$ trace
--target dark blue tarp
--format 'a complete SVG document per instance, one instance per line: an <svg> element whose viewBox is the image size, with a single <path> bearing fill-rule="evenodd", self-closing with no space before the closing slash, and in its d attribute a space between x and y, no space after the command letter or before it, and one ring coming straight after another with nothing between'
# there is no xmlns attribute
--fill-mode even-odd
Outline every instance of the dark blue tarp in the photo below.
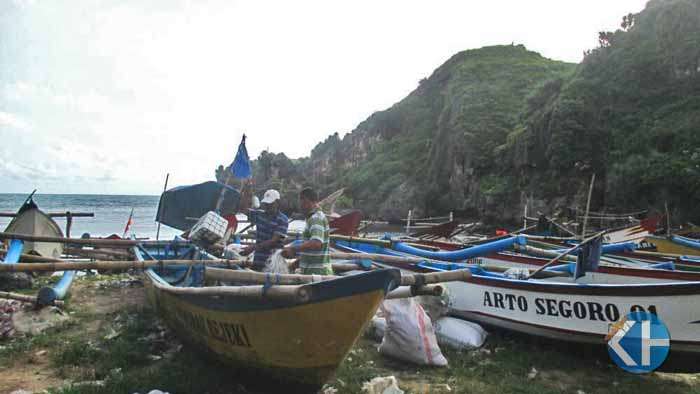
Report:
<svg viewBox="0 0 700 394"><path fill-rule="evenodd" d="M235 213L238 207L240 195L239 191L232 187L213 181L209 181L200 184L176 187L166 191L161 196L156 221L183 231L190 229L196 222L196 220L207 212L216 210L217 202L221 193L222 187L227 189L223 203L221 207L220 214L226 214Z"/></svg>

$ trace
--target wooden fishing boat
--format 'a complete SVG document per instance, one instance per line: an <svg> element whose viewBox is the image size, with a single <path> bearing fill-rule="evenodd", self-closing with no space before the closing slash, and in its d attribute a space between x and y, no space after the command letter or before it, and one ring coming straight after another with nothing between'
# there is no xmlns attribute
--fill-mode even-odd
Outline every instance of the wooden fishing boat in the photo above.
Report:
<svg viewBox="0 0 700 394"><path fill-rule="evenodd" d="M42 236L63 237L63 232L55 221L45 213L39 209L30 196L20 208L13 219L8 225L4 232L9 233ZM35 254L46 257L59 258L63 252L63 245L59 243L37 242L29 241L24 243L24 252L28 254Z"/></svg>
<svg viewBox="0 0 700 394"><path fill-rule="evenodd" d="M657 252L684 255L689 255L700 256L700 242L684 237L673 235L670 237L650 236L644 237L644 241L654 246ZM687 240L692 242L683 242Z"/></svg>
<svg viewBox="0 0 700 394"><path fill-rule="evenodd" d="M332 234L338 235L355 236L357 235L359 225L362 219L362 212L358 210L352 210L352 211L337 217L329 219L329 227L331 230Z"/></svg>
<svg viewBox="0 0 700 394"><path fill-rule="evenodd" d="M63 233L57 223L48 215L40 210L32 198L33 192L21 207L4 232L8 233L34 236L57 237L63 237ZM8 254L13 256L11 260L6 259L4 263L17 263L19 256L23 251L28 254L36 254L40 256L52 258L59 258L63 252L63 244L51 242L22 241L14 239L9 242ZM45 286L39 290L36 299L37 305L50 305L65 298L76 275L76 271L65 271L57 283L51 286Z"/></svg>
<svg viewBox="0 0 700 394"><path fill-rule="evenodd" d="M667 326L671 335L671 351L700 353L700 310L696 307L700 301L700 282L696 279L697 274L684 273L674 278L654 278L650 272L657 274L663 270L639 269L636 277L624 273L626 282L614 284L598 283L591 279L584 283L573 282L569 279L556 277L545 279L513 279L479 266L449 263L426 262L399 266L410 272L443 272L468 267L473 275L462 282L445 283L450 299L450 314L483 324L539 336L584 343L605 344L610 325L616 322L629 312L638 310L656 313ZM363 253L398 253L374 245L372 249L365 244L362 249L354 249L346 240L335 244L341 250ZM610 273L598 272L598 282L602 276L612 277Z"/></svg>
<svg viewBox="0 0 700 394"><path fill-rule="evenodd" d="M607 243L616 243L633 241L634 242L639 242L656 231L659 222L661 218L657 216L653 216L642 220L637 224L625 226L621 228L608 231L603 237L603 241Z"/></svg>
<svg viewBox="0 0 700 394"><path fill-rule="evenodd" d="M146 269L144 273L148 299L167 322L185 342L237 368L238 372L263 376L285 384L285 392L291 388L305 392L312 392L320 388L334 372L351 348L387 293L395 288L401 279L397 269L386 269L298 286L272 286L273 277L267 285L243 286L204 286L204 267L169 266L158 269ZM169 258L207 259L212 257L194 247L187 247L181 254L170 252ZM135 248L134 253L139 260L166 258L162 252L154 248Z"/></svg>
<svg viewBox="0 0 700 394"><path fill-rule="evenodd" d="M411 232L410 235L412 237L430 239L437 239L442 238L449 239L456 230L460 223L459 221L454 220L446 222L429 226L425 228L415 228L415 231Z"/></svg>

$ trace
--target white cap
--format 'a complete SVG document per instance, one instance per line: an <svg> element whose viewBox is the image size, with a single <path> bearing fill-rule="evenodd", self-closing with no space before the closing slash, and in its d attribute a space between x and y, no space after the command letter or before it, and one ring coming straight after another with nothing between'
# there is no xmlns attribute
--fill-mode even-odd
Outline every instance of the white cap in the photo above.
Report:
<svg viewBox="0 0 700 394"><path fill-rule="evenodd" d="M268 204L273 203L281 198L279 192L273 189L270 189L265 192L262 201L261 199L261 203L266 203Z"/></svg>

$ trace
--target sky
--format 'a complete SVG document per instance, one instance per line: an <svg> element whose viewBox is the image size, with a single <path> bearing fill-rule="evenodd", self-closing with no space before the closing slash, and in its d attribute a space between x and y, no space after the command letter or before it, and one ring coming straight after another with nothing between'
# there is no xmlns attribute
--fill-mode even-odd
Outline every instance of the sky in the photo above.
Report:
<svg viewBox="0 0 700 394"><path fill-rule="evenodd" d="M579 63L584 50L597 46L597 31L617 29L623 15L643 9L645 2L640 0L384 1L355 0L351 1L115 0L0 0L0 193L25 193L38 188L40 193L160 194L166 173L170 173L170 186L211 181L215 167L232 161L243 132L248 136L247 147L252 159L265 149L295 158L307 156L315 145L334 132L344 135L373 113L390 107L417 87L417 83L458 51L499 44L521 44L549 58Z"/></svg>

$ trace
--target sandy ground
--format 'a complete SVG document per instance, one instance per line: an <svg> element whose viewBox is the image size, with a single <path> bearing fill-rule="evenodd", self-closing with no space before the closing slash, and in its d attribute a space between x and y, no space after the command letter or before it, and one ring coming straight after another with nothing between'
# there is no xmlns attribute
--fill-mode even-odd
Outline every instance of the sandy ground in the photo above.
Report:
<svg viewBox="0 0 700 394"><path fill-rule="evenodd" d="M134 287L116 288L107 290L99 289L97 283L79 280L72 286L70 304L74 311L79 311L84 316L89 316L76 335L88 335L95 334L105 322L99 316L104 316L130 305L143 305L145 301L145 295L142 287ZM0 393L11 393L17 390L24 390L34 392L40 392L51 387L59 387L69 383L58 376L55 370L50 367L49 358L51 356L48 350L40 349L35 349L30 354L20 358L8 368L2 371L0 382Z"/></svg>

